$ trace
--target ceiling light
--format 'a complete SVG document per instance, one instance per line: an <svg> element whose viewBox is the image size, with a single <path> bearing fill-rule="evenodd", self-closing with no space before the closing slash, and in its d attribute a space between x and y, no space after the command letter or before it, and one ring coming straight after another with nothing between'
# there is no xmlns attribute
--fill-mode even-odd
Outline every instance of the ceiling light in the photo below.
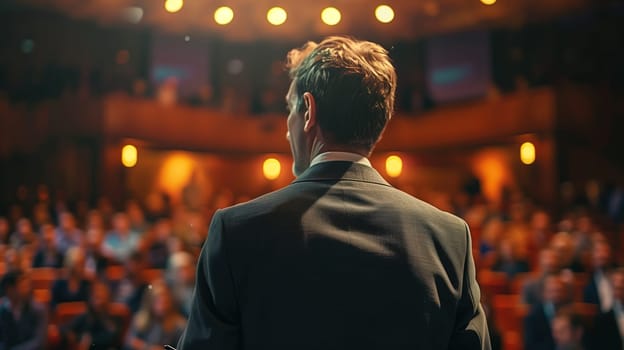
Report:
<svg viewBox="0 0 624 350"><path fill-rule="evenodd" d="M166 0L164 5L167 12L174 13L175 13L181 10L184 4L183 0Z"/></svg>
<svg viewBox="0 0 624 350"><path fill-rule="evenodd" d="M395 15L393 10L390 6L386 5L381 5L376 8L375 13L377 20L383 23L389 23L393 20Z"/></svg>
<svg viewBox="0 0 624 350"><path fill-rule="evenodd" d="M217 8L215 12L214 13L214 19L217 24L224 25L228 24L233 20L234 14L233 10L230 7L224 6Z"/></svg>
<svg viewBox="0 0 624 350"><path fill-rule="evenodd" d="M270 24L277 26L282 24L286 21L287 17L287 13L283 8L279 7L274 7L270 9L269 9L267 13L267 19Z"/></svg>
<svg viewBox="0 0 624 350"><path fill-rule="evenodd" d="M324 23L331 26L335 25L339 23L341 19L341 14L339 10L334 7L328 7L324 9L323 10L321 14L321 18Z"/></svg>

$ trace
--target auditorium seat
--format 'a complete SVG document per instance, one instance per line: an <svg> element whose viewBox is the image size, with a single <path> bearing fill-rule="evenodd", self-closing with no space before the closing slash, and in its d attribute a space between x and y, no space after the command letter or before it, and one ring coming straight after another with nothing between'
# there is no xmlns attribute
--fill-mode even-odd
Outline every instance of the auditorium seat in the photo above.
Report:
<svg viewBox="0 0 624 350"><path fill-rule="evenodd" d="M60 276L60 270L58 269L47 267L40 267L38 268L32 268L29 272L33 289L51 289L52 285L56 279Z"/></svg>
<svg viewBox="0 0 624 350"><path fill-rule="evenodd" d="M495 321L501 332L512 331L518 331L522 329L522 321L527 312L527 305L522 304L520 294L501 294L493 296L492 305L494 312Z"/></svg>
<svg viewBox="0 0 624 350"><path fill-rule="evenodd" d="M146 269L141 271L142 277L144 282L150 284L155 281L160 280L164 278L164 271L160 269Z"/></svg>
<svg viewBox="0 0 624 350"><path fill-rule="evenodd" d="M49 289L42 289L38 288L40 289L33 289L33 299L39 303L47 307L48 307L49 304L51 299L51 290Z"/></svg>
<svg viewBox="0 0 624 350"><path fill-rule="evenodd" d="M124 265L112 265L107 267L106 266L105 275L107 280L112 282L113 281L118 281L122 279L125 275L126 274Z"/></svg>
<svg viewBox="0 0 624 350"><path fill-rule="evenodd" d="M54 313L54 318L55 324L60 325L64 325L68 323L76 317L86 312L88 307L86 302L65 302L57 304Z"/></svg>
<svg viewBox="0 0 624 350"><path fill-rule="evenodd" d="M476 276L480 286L483 290L485 294L492 296L505 293L507 292L508 282L506 274L501 272L495 272L487 270L479 270Z"/></svg>

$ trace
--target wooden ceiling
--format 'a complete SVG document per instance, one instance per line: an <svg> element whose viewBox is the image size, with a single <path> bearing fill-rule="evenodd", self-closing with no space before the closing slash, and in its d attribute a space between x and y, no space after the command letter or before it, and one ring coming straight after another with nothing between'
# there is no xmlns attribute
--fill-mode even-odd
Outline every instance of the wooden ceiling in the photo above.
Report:
<svg viewBox="0 0 624 350"><path fill-rule="evenodd" d="M264 39L303 40L333 34L346 34L374 39L412 39L423 36L473 28L500 26L520 26L529 21L552 18L591 7L591 0L498 0L494 5L486 6L478 0L270 0L222 0L218 2L206 0L185 0L183 8L179 12L172 14L164 11L164 0L24 0L19 2L37 8L49 9L63 13L75 18L94 20L106 25L120 25L128 22L124 17L124 10L132 6L141 8L143 13L142 19L137 25L155 27L162 30L178 33L205 33L221 36L229 40L242 41ZM273 6L282 6L288 13L287 22L280 26L272 26L266 20L266 11ZM388 24L378 23L374 17L374 8L383 3L393 6L396 15L394 21ZM342 21L334 26L324 25L320 19L321 9L332 5L342 12ZM215 23L213 15L216 8L225 4L234 10L234 20L224 27Z"/></svg>

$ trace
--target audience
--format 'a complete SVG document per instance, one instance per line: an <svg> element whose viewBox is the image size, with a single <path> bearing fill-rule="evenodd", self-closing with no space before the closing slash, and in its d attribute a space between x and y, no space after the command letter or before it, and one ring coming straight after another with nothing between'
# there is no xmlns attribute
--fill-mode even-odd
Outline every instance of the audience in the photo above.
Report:
<svg viewBox="0 0 624 350"><path fill-rule="evenodd" d="M181 336L187 321L178 311L175 305L170 291L170 287L160 280L151 285L151 288L144 295L141 307L134 318L127 338L125 344L126 350L142 350L147 349L151 350L162 349L164 344L176 344Z"/></svg>
<svg viewBox="0 0 624 350"><path fill-rule="evenodd" d="M51 343L61 339L61 348L78 349L93 348L160 349L164 343L175 344L188 314L195 281L196 261L206 235L211 213L241 197L223 189L204 207L191 209L162 196L150 196L146 201L145 212L138 201L130 200L122 212L117 212L108 200L101 198L94 210L83 203L78 207L48 198L46 202L39 201L29 209L22 204L12 206L7 218L0 217L0 276L30 276L31 267L50 267L57 276L49 291L40 290L50 282L39 281L33 295L36 300L50 304L53 317L59 303L74 301L88 302L88 311L65 324L49 324L51 330L59 329L60 338L49 335ZM491 289L482 280L482 289L490 298L487 304L494 343L504 349L515 343L529 349L580 349L586 343L586 349L622 349L620 324L624 286L624 274L612 268L623 259L618 254L618 229L606 216L576 209L565 211L554 226L549 213L533 206L521 196L510 194L507 203L490 204L480 196L466 196L455 206L470 223L473 235L476 267L480 270L488 269L505 273L506 279L491 282L508 284ZM25 321L6 307L18 302L9 302L12 284L7 282L0 328L0 349L6 349L6 327L22 327ZM118 315L110 315L110 302L126 304L133 320L119 323ZM498 303L497 296L491 293L520 293L504 300L518 300L517 309ZM24 309L33 313L46 311L29 296ZM156 269L162 270L165 281L158 281L149 286L148 276L158 275ZM578 319L578 313L591 321L585 329ZM449 203L446 210L454 210L449 197L438 202ZM41 337L30 336L28 340L45 339L45 328ZM591 311L594 305L598 315L594 322ZM66 253L63 258L59 244L65 246ZM31 219L36 223L38 231L33 231ZM51 221L58 212L58 224ZM521 312L525 306L530 312Z"/></svg>
<svg viewBox="0 0 624 350"><path fill-rule="evenodd" d="M0 285L3 296L0 305L0 349L4 349L43 350L45 345L47 333L47 316L45 307L33 301L30 277L19 270L14 270L5 274L1 281Z"/></svg>

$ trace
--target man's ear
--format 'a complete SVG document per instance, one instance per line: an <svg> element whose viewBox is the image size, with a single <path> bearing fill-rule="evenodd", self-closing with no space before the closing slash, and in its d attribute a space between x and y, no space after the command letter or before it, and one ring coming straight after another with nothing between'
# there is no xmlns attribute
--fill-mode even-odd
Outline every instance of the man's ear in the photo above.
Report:
<svg viewBox="0 0 624 350"><path fill-rule="evenodd" d="M316 115L316 106L314 96L309 92L305 92L303 95L304 105L305 103L304 122L304 131L309 132L317 124Z"/></svg>

